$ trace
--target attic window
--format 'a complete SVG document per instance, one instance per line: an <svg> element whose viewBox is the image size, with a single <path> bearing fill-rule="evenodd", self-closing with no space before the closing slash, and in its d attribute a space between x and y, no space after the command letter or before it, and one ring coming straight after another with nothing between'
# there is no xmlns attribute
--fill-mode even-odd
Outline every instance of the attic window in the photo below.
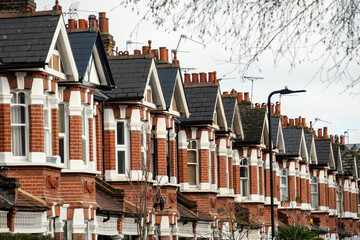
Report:
<svg viewBox="0 0 360 240"><path fill-rule="evenodd" d="M148 86L146 90L145 102L146 101L150 103L153 103L152 92L151 86Z"/></svg>
<svg viewBox="0 0 360 240"><path fill-rule="evenodd" d="M64 72L63 70L62 63L60 58L60 54L56 46L56 44L53 51L53 54L50 59L48 67L52 69L59 72Z"/></svg>

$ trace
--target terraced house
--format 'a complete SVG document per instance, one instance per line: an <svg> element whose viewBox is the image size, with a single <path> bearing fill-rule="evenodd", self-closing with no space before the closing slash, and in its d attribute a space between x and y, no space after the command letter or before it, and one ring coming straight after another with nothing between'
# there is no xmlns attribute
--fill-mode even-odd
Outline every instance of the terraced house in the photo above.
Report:
<svg viewBox="0 0 360 240"><path fill-rule="evenodd" d="M326 239L335 239L359 235L358 195L359 152L346 147L343 136L328 136L327 128L316 131L307 125L305 118L290 119L281 113L280 103L271 106L271 121L266 117L266 104L250 103L249 94L235 91L221 93L217 72L183 73L175 51L170 54L166 47L154 48L151 41L140 50L115 52L115 41L109 31L109 20L104 13L84 19L69 19L66 24L58 0L51 11L36 12L34 0L4 0L0 4L0 225L0 232L50 235L59 240L120 239L263 239L271 238L270 181L274 182L275 227L285 224L299 224L310 228ZM274 148L268 152L269 134ZM270 164L273 164L273 179L270 179Z"/></svg>

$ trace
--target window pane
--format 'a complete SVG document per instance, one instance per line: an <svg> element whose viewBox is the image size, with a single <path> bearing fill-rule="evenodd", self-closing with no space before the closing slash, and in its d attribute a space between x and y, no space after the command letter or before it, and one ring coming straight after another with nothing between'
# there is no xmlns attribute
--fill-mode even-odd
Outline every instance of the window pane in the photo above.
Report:
<svg viewBox="0 0 360 240"><path fill-rule="evenodd" d="M12 129L12 149L14 156L25 156L25 127L23 126L13 126Z"/></svg>
<svg viewBox="0 0 360 240"><path fill-rule="evenodd" d="M44 128L48 128L49 126L49 117L48 119L49 115L48 113L49 111L48 110L44 110Z"/></svg>
<svg viewBox="0 0 360 240"><path fill-rule="evenodd" d="M11 123L21 124L25 124L25 107L23 106L11 106Z"/></svg>
<svg viewBox="0 0 360 240"><path fill-rule="evenodd" d="M196 142L194 141L193 140L191 148L193 149L197 149Z"/></svg>
<svg viewBox="0 0 360 240"><path fill-rule="evenodd" d="M286 177L281 177L281 185L286 186L286 179L287 181Z"/></svg>
<svg viewBox="0 0 360 240"><path fill-rule="evenodd" d="M11 103L17 103L17 98L16 100L17 96L15 93L12 93L12 96Z"/></svg>
<svg viewBox="0 0 360 240"><path fill-rule="evenodd" d="M117 144L119 145L123 145L124 143L124 122L118 122L117 125Z"/></svg>
<svg viewBox="0 0 360 240"><path fill-rule="evenodd" d="M188 151L188 153L187 157L188 163L196 163L196 152L194 151Z"/></svg>
<svg viewBox="0 0 360 240"><path fill-rule="evenodd" d="M19 93L18 96L18 103L23 104L25 104L25 94L23 93Z"/></svg>
<svg viewBox="0 0 360 240"><path fill-rule="evenodd" d="M317 192L317 188L316 184L311 184L311 192L316 193Z"/></svg>
<svg viewBox="0 0 360 240"><path fill-rule="evenodd" d="M240 167L240 177L247 177L248 176L247 171L247 167Z"/></svg>
<svg viewBox="0 0 360 240"><path fill-rule="evenodd" d="M118 174L125 174L125 151L119 151L117 152L118 158Z"/></svg>
<svg viewBox="0 0 360 240"><path fill-rule="evenodd" d="M52 155L51 154L51 147L50 149L51 144L51 140L50 133L49 129L46 129L44 132L44 146L45 154L48 156Z"/></svg>
<svg viewBox="0 0 360 240"><path fill-rule="evenodd" d="M59 104L59 133L65 133L65 113L64 104Z"/></svg>
<svg viewBox="0 0 360 240"><path fill-rule="evenodd" d="M61 163L64 163L65 162L64 155L64 146L65 148L64 144L64 140L63 138L59 138L59 154L61 159Z"/></svg>
<svg viewBox="0 0 360 240"><path fill-rule="evenodd" d="M247 181L249 180L245 179L242 179L241 182L241 192L242 196L247 196L248 194L248 186Z"/></svg>
<svg viewBox="0 0 360 240"><path fill-rule="evenodd" d="M188 177L189 185L196 185L196 165L188 165Z"/></svg>
<svg viewBox="0 0 360 240"><path fill-rule="evenodd" d="M318 206L318 195L316 194L311 194L311 205L313 208L317 208Z"/></svg>

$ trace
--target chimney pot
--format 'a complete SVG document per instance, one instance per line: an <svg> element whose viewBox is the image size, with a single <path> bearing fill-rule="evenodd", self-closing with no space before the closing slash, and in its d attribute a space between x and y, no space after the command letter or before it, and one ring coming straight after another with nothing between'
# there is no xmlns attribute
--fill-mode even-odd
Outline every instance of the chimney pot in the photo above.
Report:
<svg viewBox="0 0 360 240"><path fill-rule="evenodd" d="M323 131L325 139L326 138L328 138L328 131L327 127L324 127Z"/></svg>
<svg viewBox="0 0 360 240"><path fill-rule="evenodd" d="M302 126L305 127L306 127L306 118L302 118Z"/></svg>
<svg viewBox="0 0 360 240"><path fill-rule="evenodd" d="M154 54L155 59L158 60L159 60L159 53L158 49L154 49L152 50L151 51L153 56Z"/></svg>
<svg viewBox="0 0 360 240"><path fill-rule="evenodd" d="M334 143L334 136L332 135L330 135L331 141L331 143Z"/></svg>
<svg viewBox="0 0 360 240"><path fill-rule="evenodd" d="M274 105L275 104L271 103L270 112L271 115L274 115Z"/></svg>
<svg viewBox="0 0 360 240"><path fill-rule="evenodd" d="M106 13L104 12L100 12L99 15L99 28L100 32L103 32L108 33L109 31L109 20L110 19L106 18Z"/></svg>
<svg viewBox="0 0 360 240"><path fill-rule="evenodd" d="M243 101L243 93L242 92L238 92L237 95L237 100L238 102Z"/></svg>
<svg viewBox="0 0 360 240"><path fill-rule="evenodd" d="M207 82L206 75L206 73L205 72L201 72L200 75L200 82Z"/></svg>
<svg viewBox="0 0 360 240"><path fill-rule="evenodd" d="M144 54L144 55L149 53L149 47L147 46L143 46L142 49L142 54Z"/></svg>
<svg viewBox="0 0 360 240"><path fill-rule="evenodd" d="M275 115L280 116L280 102L276 102L275 111Z"/></svg>
<svg viewBox="0 0 360 240"><path fill-rule="evenodd" d="M87 21L84 19L80 19L78 20L79 24L79 28L87 28Z"/></svg>
<svg viewBox="0 0 360 240"><path fill-rule="evenodd" d="M289 119L289 126L294 126L294 119Z"/></svg>
<svg viewBox="0 0 360 240"><path fill-rule="evenodd" d="M229 97L229 92L225 91L224 91L222 96L225 97Z"/></svg>
<svg viewBox="0 0 360 240"><path fill-rule="evenodd" d="M245 99L245 101L250 102L250 100L249 93L247 92L244 93Z"/></svg>
<svg viewBox="0 0 360 240"><path fill-rule="evenodd" d="M321 139L322 135L322 129L320 127L318 130L318 137L320 137Z"/></svg>
<svg viewBox="0 0 360 240"><path fill-rule="evenodd" d="M339 143L339 136L337 135L335 135L335 143Z"/></svg>
<svg viewBox="0 0 360 240"><path fill-rule="evenodd" d="M89 23L89 28L92 29L96 29L97 27L96 16L94 15L89 15L88 19Z"/></svg>
<svg viewBox="0 0 360 240"><path fill-rule="evenodd" d="M191 83L190 74L189 73L185 73L184 75L185 81L184 82L188 84Z"/></svg>
<svg viewBox="0 0 360 240"><path fill-rule="evenodd" d="M192 83L194 84L195 83L199 83L198 73L192 73Z"/></svg>
<svg viewBox="0 0 360 240"><path fill-rule="evenodd" d="M136 50L138 49L134 50L134 55L138 55L141 54L141 50Z"/></svg>
<svg viewBox="0 0 360 240"><path fill-rule="evenodd" d="M300 124L300 119L299 118L295 118L295 126L299 126Z"/></svg>
<svg viewBox="0 0 360 240"><path fill-rule="evenodd" d="M168 56L167 57L168 52L166 48L167 47L160 47L160 61L165 62L167 62Z"/></svg>
<svg viewBox="0 0 360 240"><path fill-rule="evenodd" d="M255 106L256 109L259 109L260 108L260 104L258 103L256 103Z"/></svg>
<svg viewBox="0 0 360 240"><path fill-rule="evenodd" d="M212 72L208 72L208 80L209 82L213 82L214 80L214 73Z"/></svg>
<svg viewBox="0 0 360 240"><path fill-rule="evenodd" d="M265 109L267 105L268 104L262 103L261 108L264 108Z"/></svg>
<svg viewBox="0 0 360 240"><path fill-rule="evenodd" d="M283 128L287 127L288 123L288 117L285 115L282 120L282 127L285 127Z"/></svg>
<svg viewBox="0 0 360 240"><path fill-rule="evenodd" d="M230 93L230 94L232 97L236 97L237 95L237 91L234 89L232 89Z"/></svg>
<svg viewBox="0 0 360 240"><path fill-rule="evenodd" d="M77 27L77 21L74 19L69 19L68 22L69 28L72 29L76 29Z"/></svg>
<svg viewBox="0 0 360 240"><path fill-rule="evenodd" d="M345 145L345 140L344 135L341 135L340 138L340 144Z"/></svg>

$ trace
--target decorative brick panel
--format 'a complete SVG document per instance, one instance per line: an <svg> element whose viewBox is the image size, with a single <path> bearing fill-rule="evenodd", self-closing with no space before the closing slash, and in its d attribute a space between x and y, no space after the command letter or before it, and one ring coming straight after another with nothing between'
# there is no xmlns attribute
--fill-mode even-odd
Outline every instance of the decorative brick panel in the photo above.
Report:
<svg viewBox="0 0 360 240"><path fill-rule="evenodd" d="M93 128L94 130L93 119L91 118L88 119L89 128L88 133L89 131L89 161L94 161L94 146L93 148L94 133Z"/></svg>
<svg viewBox="0 0 360 240"><path fill-rule="evenodd" d="M216 176L217 178L216 173L216 152L214 151L209 152L211 153L211 165L212 167L211 172L212 180L211 184L216 184Z"/></svg>
<svg viewBox="0 0 360 240"><path fill-rule="evenodd" d="M151 158L152 160L151 151L151 143L152 145L151 138L151 134L147 134L146 136L147 140L146 143L147 147L146 152L146 156L147 160L146 158L147 168L148 172L152 172L151 165Z"/></svg>
<svg viewBox="0 0 360 240"><path fill-rule="evenodd" d="M258 194L258 173L257 175L258 171L258 167L256 166L249 166L250 178L250 194Z"/></svg>
<svg viewBox="0 0 360 240"><path fill-rule="evenodd" d="M219 162L218 169L218 174L219 178L218 179L219 184L219 188L227 188L227 178L226 163L227 159L226 156L219 156L218 158Z"/></svg>
<svg viewBox="0 0 360 240"><path fill-rule="evenodd" d="M10 108L10 104L0 104L0 152L11 152L11 119Z"/></svg>
<svg viewBox="0 0 360 240"><path fill-rule="evenodd" d="M179 149L179 172L180 176L179 176L181 184L182 183L188 182L188 176L187 159L187 150L185 149Z"/></svg>
<svg viewBox="0 0 360 240"><path fill-rule="evenodd" d="M156 174L160 176L164 176L167 175L167 160L166 151L167 146L166 139L162 139L156 139L156 143L157 149L155 149L157 158L157 172Z"/></svg>
<svg viewBox="0 0 360 240"><path fill-rule="evenodd" d="M295 186L296 182L294 181L296 181L295 176L288 176L288 185L289 197L289 201L295 201L296 194L295 189L296 191Z"/></svg>
<svg viewBox="0 0 360 240"><path fill-rule="evenodd" d="M57 156L59 155L59 117L58 119L59 110L56 108L55 108L51 110L51 119L52 125L51 123L52 131L52 155Z"/></svg>
<svg viewBox="0 0 360 240"><path fill-rule="evenodd" d="M308 198L307 194L308 194L307 190L306 179L301 178L300 181L300 187L301 193L300 198L301 196L301 202L304 203L308 203Z"/></svg>
<svg viewBox="0 0 360 240"><path fill-rule="evenodd" d="M199 170L200 178L200 183L208 183L209 181L209 151L206 149L202 149L200 150L199 151L199 160L200 168L199 166L200 172Z"/></svg>
<svg viewBox="0 0 360 240"><path fill-rule="evenodd" d="M232 163L232 159L230 156L228 159L229 176L229 189L233 189L234 188L233 183L233 170Z"/></svg>
<svg viewBox="0 0 360 240"><path fill-rule="evenodd" d="M96 155L97 161L97 170L101 172L100 177L104 177L102 176L103 172L103 153L102 134L102 120L99 109L97 109L97 114L95 118L96 124L96 151L97 157Z"/></svg>
<svg viewBox="0 0 360 240"><path fill-rule="evenodd" d="M29 108L29 133L30 141L29 145L30 149L30 152L44 152L44 112L43 105L30 105Z"/></svg>
<svg viewBox="0 0 360 240"><path fill-rule="evenodd" d="M241 194L240 179L240 166L238 165L233 165L233 181L234 193L237 194Z"/></svg>
<svg viewBox="0 0 360 240"><path fill-rule="evenodd" d="M130 160L131 170L141 170L141 158L142 160L141 151L141 131L130 131ZM165 168L166 170L166 165Z"/></svg>
<svg viewBox="0 0 360 240"><path fill-rule="evenodd" d="M260 195L264 195L264 189L263 180L264 182L263 175L263 167L259 167L258 169L259 183L259 193Z"/></svg>
<svg viewBox="0 0 360 240"><path fill-rule="evenodd" d="M265 197L270 197L270 171L269 169L265 169ZM275 190L276 190L276 188L274 185L274 190ZM275 193L276 192L274 191L274 196L276 196Z"/></svg>
<svg viewBox="0 0 360 240"><path fill-rule="evenodd" d="M115 130L105 130L104 135L105 133L105 149L104 147L105 153L105 169L108 170L116 170L116 160L115 141Z"/></svg>
<svg viewBox="0 0 360 240"><path fill-rule="evenodd" d="M34 0L12 0L10 1L4 1L0 2L0 13L17 13L22 8L29 8L32 10L30 11L35 11L36 7L36 4Z"/></svg>
<svg viewBox="0 0 360 240"><path fill-rule="evenodd" d="M171 175L173 178L173 176L178 178L177 173L177 145L176 141L171 141L170 144L170 155L171 163L171 167L170 172L171 170Z"/></svg>
<svg viewBox="0 0 360 240"><path fill-rule="evenodd" d="M78 160L83 159L82 152L82 118L81 116L77 116L73 115L75 116L69 116L69 135L70 135L69 139L70 139L69 143L70 149L69 154L70 160Z"/></svg>

